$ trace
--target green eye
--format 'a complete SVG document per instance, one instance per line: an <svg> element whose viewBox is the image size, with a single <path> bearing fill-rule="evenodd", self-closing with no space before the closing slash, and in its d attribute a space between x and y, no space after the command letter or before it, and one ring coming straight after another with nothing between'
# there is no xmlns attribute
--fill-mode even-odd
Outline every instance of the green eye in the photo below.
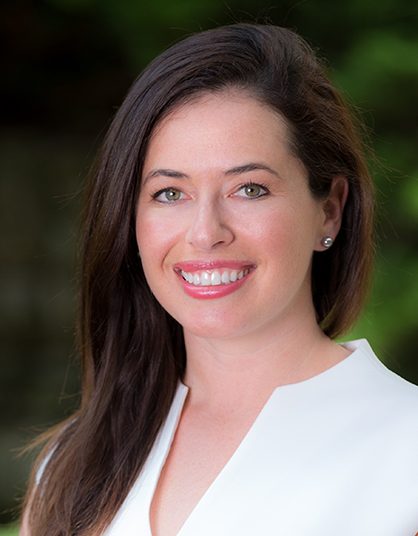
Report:
<svg viewBox="0 0 418 536"><path fill-rule="evenodd" d="M182 192L174 188L169 187L164 189L160 190L154 194L152 196L153 199L161 203L167 203L174 202L180 200L181 200Z"/></svg>
<svg viewBox="0 0 418 536"><path fill-rule="evenodd" d="M244 194L240 196L242 197L250 198L254 199L262 197L268 194L268 189L262 185L254 183L250 183L243 185L240 189L240 191L244 192Z"/></svg>
<svg viewBox="0 0 418 536"><path fill-rule="evenodd" d="M177 190L171 188L164 190L164 197L169 201L176 201L180 199L181 193Z"/></svg>
<svg viewBox="0 0 418 536"><path fill-rule="evenodd" d="M249 185L245 187L245 192L248 197L257 197L259 196L261 192L261 188L257 185Z"/></svg>

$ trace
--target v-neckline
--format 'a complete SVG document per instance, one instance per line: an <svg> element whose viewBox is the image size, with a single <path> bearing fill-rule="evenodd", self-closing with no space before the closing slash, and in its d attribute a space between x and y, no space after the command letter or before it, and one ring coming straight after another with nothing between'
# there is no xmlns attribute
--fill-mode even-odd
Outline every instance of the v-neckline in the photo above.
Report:
<svg viewBox="0 0 418 536"><path fill-rule="evenodd" d="M219 482L241 452L253 434L263 416L279 392L302 388L304 386L319 383L329 377L333 376L349 365L359 355L364 344L368 344L365 339L341 343L342 347L352 351L348 356L314 376L298 382L281 385L274 388L235 450L197 501L185 519L176 535L181 536L187 526L211 491ZM163 446L163 451L159 458L150 492L148 496L147 514L148 534L153 536L151 525L151 507L163 469L169 454L183 411L186 399L190 391L189 387L179 380L177 388L170 411L164 424L159 438Z"/></svg>
<svg viewBox="0 0 418 536"><path fill-rule="evenodd" d="M170 419L169 434L169 440L165 447L164 453L159 462L148 503L147 514L149 535L153 536L151 525L151 507L161 476L162 471L168 457L183 411L187 396L191 389L179 380L177 391L175 397L175 404L176 410L174 418ZM189 521L198 509L211 490L222 478L225 472L242 450L244 444L252 434L262 416L267 409L279 388L277 387L272 392L253 421L245 434L232 454L227 460L215 477L194 505L190 511L175 536L181 536Z"/></svg>

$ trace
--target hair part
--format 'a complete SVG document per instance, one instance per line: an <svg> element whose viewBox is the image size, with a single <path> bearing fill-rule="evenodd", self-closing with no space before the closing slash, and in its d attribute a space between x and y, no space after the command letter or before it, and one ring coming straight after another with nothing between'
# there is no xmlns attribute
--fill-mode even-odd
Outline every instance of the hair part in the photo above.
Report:
<svg viewBox="0 0 418 536"><path fill-rule="evenodd" d="M79 410L57 430L52 431L41 458L49 454L48 462L29 488L31 536L87 535L104 529L112 520L139 474L167 415L179 380L184 376L186 360L182 328L160 305L150 291L138 258L135 234L135 217L142 167L150 137L158 124L174 109L205 93L235 88L249 93L284 118L289 128L291 148L307 169L310 191L316 198L326 198L334 176L343 175L349 182L349 191L340 231L332 247L327 252L314 252L312 271L313 300L319 325L328 336L334 337L346 331L357 318L364 299L370 274L372 255L373 190L365 159L363 147L347 106L328 78L324 67L304 40L290 30L269 25L233 24L193 35L174 45L155 59L134 83L114 119L92 173L87 191L81 252L78 342L83 370L82 400Z"/></svg>

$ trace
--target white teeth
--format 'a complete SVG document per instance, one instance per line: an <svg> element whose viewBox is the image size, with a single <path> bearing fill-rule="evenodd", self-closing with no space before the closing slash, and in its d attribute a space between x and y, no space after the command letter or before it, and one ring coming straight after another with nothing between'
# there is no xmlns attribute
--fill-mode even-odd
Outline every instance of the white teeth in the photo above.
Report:
<svg viewBox="0 0 418 536"><path fill-rule="evenodd" d="M210 274L207 272L202 272L200 279L200 285L205 286L207 286L211 284L211 274Z"/></svg>
<svg viewBox="0 0 418 536"><path fill-rule="evenodd" d="M182 270L180 272L182 276L187 282L196 286L217 286L223 284L225 285L237 281L237 279L241 279L248 274L250 270L248 268L240 271L234 270L223 270L222 273L220 271L216 270L189 273Z"/></svg>
<svg viewBox="0 0 418 536"><path fill-rule="evenodd" d="M230 282L228 272L223 272L221 278L222 283L226 284Z"/></svg>

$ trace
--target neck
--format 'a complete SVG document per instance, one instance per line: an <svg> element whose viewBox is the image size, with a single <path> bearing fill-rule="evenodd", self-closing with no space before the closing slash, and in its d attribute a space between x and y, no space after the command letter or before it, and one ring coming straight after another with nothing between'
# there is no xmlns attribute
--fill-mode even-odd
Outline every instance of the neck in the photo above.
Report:
<svg viewBox="0 0 418 536"><path fill-rule="evenodd" d="M217 413L228 411L238 408L243 411L264 402L271 394L274 389L282 385L302 381L316 375L345 358L349 352L326 337L316 323L313 306L302 315L281 325L264 326L263 330L225 339L207 338L199 337L185 330L185 339L187 358L187 366L184 382L190 389L189 403L196 407L201 407Z"/></svg>

